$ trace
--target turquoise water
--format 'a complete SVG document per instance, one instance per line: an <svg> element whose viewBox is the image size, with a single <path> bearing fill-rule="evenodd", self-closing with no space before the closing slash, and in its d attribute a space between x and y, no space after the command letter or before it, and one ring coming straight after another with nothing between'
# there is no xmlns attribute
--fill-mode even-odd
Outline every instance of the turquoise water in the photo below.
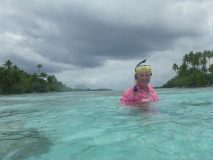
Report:
<svg viewBox="0 0 213 160"><path fill-rule="evenodd" d="M121 106L117 103L123 92L124 91L79 92L57 93L35 94L0 96L0 160L17 160L21 159L32 160L82 160L86 159L93 160L130 160L134 159L157 160L181 160L212 160L213 152L213 88L200 88L196 89L156 89L161 100L149 107L127 107Z"/></svg>

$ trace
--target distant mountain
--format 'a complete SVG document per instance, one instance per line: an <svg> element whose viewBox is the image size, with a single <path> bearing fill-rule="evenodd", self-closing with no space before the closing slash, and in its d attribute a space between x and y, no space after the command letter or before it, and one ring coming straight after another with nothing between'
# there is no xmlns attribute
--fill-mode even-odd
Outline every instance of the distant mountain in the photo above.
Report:
<svg viewBox="0 0 213 160"><path fill-rule="evenodd" d="M78 84L80 85L76 85L75 88L76 89L89 89L84 85L86 84Z"/></svg>

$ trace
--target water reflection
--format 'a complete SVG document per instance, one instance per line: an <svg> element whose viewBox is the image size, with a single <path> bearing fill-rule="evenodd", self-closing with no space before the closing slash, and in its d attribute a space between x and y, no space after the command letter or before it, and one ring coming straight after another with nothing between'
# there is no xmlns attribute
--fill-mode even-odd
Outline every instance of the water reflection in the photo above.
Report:
<svg viewBox="0 0 213 160"><path fill-rule="evenodd" d="M21 121L25 120L23 119L20 121L16 119L18 119L17 115L17 111L14 110L10 111L6 110L8 111L2 111L0 115L1 115L0 128L0 159L3 160L22 160L32 156L38 156L45 153L49 152L52 142L46 137L39 133L37 129L26 129L21 125Z"/></svg>
<svg viewBox="0 0 213 160"><path fill-rule="evenodd" d="M157 108L156 108L153 106L120 106L123 108L128 111L125 113L132 116L135 116L139 114L157 114L158 112Z"/></svg>
<svg viewBox="0 0 213 160"><path fill-rule="evenodd" d="M31 156L34 156L46 153L48 152L52 143L49 139L40 134L39 133L37 130L33 129L31 130L27 130L5 131L1 131L0 134L0 159L3 158L3 160L17 160L24 159Z"/></svg>

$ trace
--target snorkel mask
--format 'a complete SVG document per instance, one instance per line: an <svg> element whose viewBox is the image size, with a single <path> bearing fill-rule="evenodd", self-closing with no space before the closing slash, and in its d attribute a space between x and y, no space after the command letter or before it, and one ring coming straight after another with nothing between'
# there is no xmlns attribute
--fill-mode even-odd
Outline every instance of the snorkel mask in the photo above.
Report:
<svg viewBox="0 0 213 160"><path fill-rule="evenodd" d="M151 66L148 64L141 65L141 64L146 62L146 59L142 61L136 65L135 70L135 74L144 70L144 71L148 71L152 72Z"/></svg>
<svg viewBox="0 0 213 160"><path fill-rule="evenodd" d="M146 59L144 59L144 60L137 64L135 68L135 84L136 84L137 76L136 75L138 72L145 71L150 71L152 75L152 70L150 65L146 64L141 65L141 64L146 62ZM137 85L135 85L133 89L134 92L137 92L138 90L139 89L135 86Z"/></svg>

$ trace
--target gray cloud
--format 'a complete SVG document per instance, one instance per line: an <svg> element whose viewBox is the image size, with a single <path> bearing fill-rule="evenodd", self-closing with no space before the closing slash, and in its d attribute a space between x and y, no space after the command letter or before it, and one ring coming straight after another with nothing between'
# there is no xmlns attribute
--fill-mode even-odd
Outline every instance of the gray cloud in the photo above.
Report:
<svg viewBox="0 0 213 160"><path fill-rule="evenodd" d="M0 58L4 60L11 59L15 64L32 73L38 63L42 63L46 72L51 73L59 73L66 70L72 70L73 67L88 68L94 68L104 66L110 60L126 61L152 57L157 53L162 53L171 50L170 54L178 54L179 50L188 52L192 49L198 49L205 50L212 49L207 47L211 46L212 32L208 30L213 26L210 21L213 12L209 10L212 3L211 1L196 1L192 0L182 1L165 0L161 1L125 1L116 0L112 2L106 1L96 1L90 2L85 0L73 1L44 1L17 1L13 0L9 1L4 0L1 4L0 21L0 41L4 44L0 52ZM205 45L197 42L203 39L208 39ZM182 48L177 49L178 45Z"/></svg>

